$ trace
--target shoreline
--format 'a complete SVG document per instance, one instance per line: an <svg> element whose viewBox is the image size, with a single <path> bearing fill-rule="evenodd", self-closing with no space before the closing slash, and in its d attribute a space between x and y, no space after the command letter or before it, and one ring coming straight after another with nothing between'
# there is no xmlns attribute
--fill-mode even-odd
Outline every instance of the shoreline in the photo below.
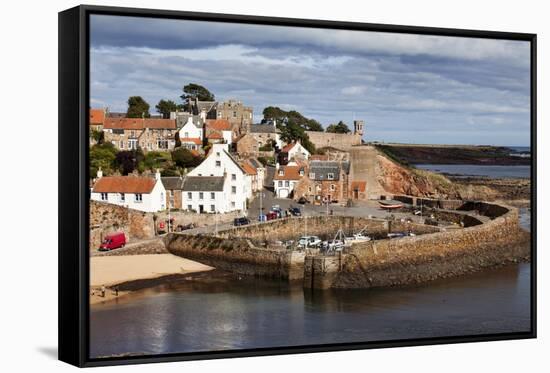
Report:
<svg viewBox="0 0 550 373"><path fill-rule="evenodd" d="M170 254L140 254L134 255L104 256L90 258L90 269L91 267L89 298L90 305L107 302L127 296L135 291L178 280L191 274L209 272L215 268L197 262ZM105 288L104 295L101 289Z"/></svg>

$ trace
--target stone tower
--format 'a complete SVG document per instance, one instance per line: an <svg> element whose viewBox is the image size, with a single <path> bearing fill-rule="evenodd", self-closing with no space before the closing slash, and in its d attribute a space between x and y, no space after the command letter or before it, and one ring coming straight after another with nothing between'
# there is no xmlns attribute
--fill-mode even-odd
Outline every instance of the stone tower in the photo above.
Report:
<svg viewBox="0 0 550 373"><path fill-rule="evenodd" d="M364 133L364 121L362 120L354 120L354 134L358 134L362 137Z"/></svg>

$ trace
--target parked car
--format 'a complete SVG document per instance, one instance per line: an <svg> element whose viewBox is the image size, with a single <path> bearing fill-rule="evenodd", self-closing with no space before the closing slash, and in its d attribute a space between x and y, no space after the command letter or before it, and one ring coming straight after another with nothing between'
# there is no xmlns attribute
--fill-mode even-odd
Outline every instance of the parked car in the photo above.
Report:
<svg viewBox="0 0 550 373"><path fill-rule="evenodd" d="M263 222L264 222L268 219L267 218L265 214L262 214L258 216L258 221Z"/></svg>
<svg viewBox="0 0 550 373"><path fill-rule="evenodd" d="M290 214L294 216L301 216L301 210L297 207L292 207L292 205L289 209Z"/></svg>
<svg viewBox="0 0 550 373"><path fill-rule="evenodd" d="M298 242L298 246L304 248L311 247L315 247L319 246L322 242L317 236L301 236Z"/></svg>
<svg viewBox="0 0 550 373"><path fill-rule="evenodd" d="M100 251L108 251L119 248L125 246L126 242L125 234L122 232L118 232L116 233L110 234L105 237L99 248Z"/></svg>
<svg viewBox="0 0 550 373"><path fill-rule="evenodd" d="M246 217L239 217L234 219L234 226L239 226L246 225L250 224L250 219L249 219Z"/></svg>
<svg viewBox="0 0 550 373"><path fill-rule="evenodd" d="M268 220L273 220L278 218L279 217L279 213L274 211L271 211L266 214L267 221Z"/></svg>

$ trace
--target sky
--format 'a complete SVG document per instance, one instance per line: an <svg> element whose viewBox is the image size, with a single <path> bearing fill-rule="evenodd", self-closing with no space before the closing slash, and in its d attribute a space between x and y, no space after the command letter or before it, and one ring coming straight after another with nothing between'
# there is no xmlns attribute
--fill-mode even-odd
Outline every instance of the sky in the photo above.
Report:
<svg viewBox="0 0 550 373"><path fill-rule="evenodd" d="M182 87L189 83L201 84L215 94L217 100L236 99L254 108L254 122L260 122L264 107L277 106L286 110L296 110L326 126L342 120L352 128L353 120L360 119L365 121L365 140L409 143L530 145L530 42L518 41L289 27L112 16L91 15L90 52L91 107L107 107L112 111L126 111L128 96L142 96L151 106L151 114L160 99L169 99L181 104Z"/></svg>

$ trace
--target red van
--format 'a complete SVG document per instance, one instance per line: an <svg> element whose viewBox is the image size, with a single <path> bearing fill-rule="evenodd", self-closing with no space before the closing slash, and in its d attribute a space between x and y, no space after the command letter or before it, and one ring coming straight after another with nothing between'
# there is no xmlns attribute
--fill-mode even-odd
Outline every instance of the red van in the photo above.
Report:
<svg viewBox="0 0 550 373"><path fill-rule="evenodd" d="M125 234L122 232L118 232L116 233L110 234L105 237L102 243L99 248L100 251L107 251L119 248L125 246L126 242Z"/></svg>

